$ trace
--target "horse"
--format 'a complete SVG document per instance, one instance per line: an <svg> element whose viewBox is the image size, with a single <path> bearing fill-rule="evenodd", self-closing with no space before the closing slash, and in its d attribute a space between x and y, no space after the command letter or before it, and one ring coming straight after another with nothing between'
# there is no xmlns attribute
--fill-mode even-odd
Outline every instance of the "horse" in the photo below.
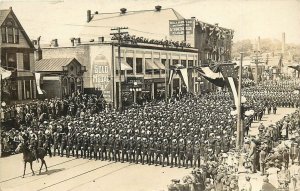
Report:
<svg viewBox="0 0 300 191"><path fill-rule="evenodd" d="M26 169L26 166L27 162L30 163L30 167L32 171L32 175L34 176L35 174L32 168L32 162L36 160L36 158L34 154L28 147L25 143L21 142L18 146L16 150L14 151L17 153L22 152L23 154L24 168L24 172L22 178L24 178ZM46 172L48 171L46 163L44 159L44 158L46 154L46 150L43 148L37 148L37 158L40 159L41 159L41 166L39 170L39 174L41 174L41 170L43 166L44 164L46 168Z"/></svg>

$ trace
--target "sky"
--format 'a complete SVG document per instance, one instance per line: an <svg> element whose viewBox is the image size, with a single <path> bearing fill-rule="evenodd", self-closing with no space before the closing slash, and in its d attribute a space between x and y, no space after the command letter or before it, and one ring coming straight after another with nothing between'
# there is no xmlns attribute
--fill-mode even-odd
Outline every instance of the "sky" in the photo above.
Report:
<svg viewBox="0 0 300 191"><path fill-rule="evenodd" d="M300 44L300 0L0 0L0 9L5 9L12 8L30 38L35 40L38 36L42 36L41 43L50 43L51 39L57 38L60 43L69 42L70 37L77 37L86 21L86 11L90 9L93 12L98 11L99 13L118 12L123 6L129 11L154 9L154 6L160 5L164 8L173 8L185 18L195 17L201 21L213 24L217 23L222 27L229 28L235 30L233 42L245 39L255 39L259 36L262 38L281 39L282 32L286 32L286 42Z"/></svg>

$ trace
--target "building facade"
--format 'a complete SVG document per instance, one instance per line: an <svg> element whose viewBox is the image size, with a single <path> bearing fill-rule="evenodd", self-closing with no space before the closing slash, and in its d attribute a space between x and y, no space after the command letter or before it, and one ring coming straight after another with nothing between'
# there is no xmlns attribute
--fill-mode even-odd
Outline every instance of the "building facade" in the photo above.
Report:
<svg viewBox="0 0 300 191"><path fill-rule="evenodd" d="M3 99L6 101L12 101L21 100L32 99L36 98L36 87L34 77L34 51L35 49L33 45L25 31L18 20L11 7L7 10L0 10L0 22L1 26L0 45L1 49L0 53L1 59L1 65L4 69L12 71L12 76L4 81L2 90L3 92Z"/></svg>
<svg viewBox="0 0 300 191"><path fill-rule="evenodd" d="M102 95L107 102L114 103L117 108L118 102L118 93L120 81L121 81L122 97L124 102L130 102L134 101L132 89L135 83L142 90L137 93L137 100L142 99L164 99L166 90L168 95L183 92L188 90L194 94L200 91L197 79L197 75L194 71L193 67L198 65L198 53L197 49L188 48L182 49L170 48L147 45L139 45L123 44L120 48L120 63L118 57L118 47L110 43L96 43L78 44L77 46L63 47L43 48L43 59L56 59L58 54L62 58L66 58L73 57L86 68L86 72L82 75L83 87L85 93L96 93ZM183 64L183 67L188 68L189 88L186 87L179 75L175 75L169 86L167 83L168 79L169 65ZM121 63L121 72L119 76L120 67Z"/></svg>

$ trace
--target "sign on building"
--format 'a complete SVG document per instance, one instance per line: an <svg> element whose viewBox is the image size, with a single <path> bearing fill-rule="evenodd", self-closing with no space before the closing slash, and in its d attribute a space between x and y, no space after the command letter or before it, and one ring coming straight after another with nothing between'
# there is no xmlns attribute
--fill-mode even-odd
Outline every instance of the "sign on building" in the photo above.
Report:
<svg viewBox="0 0 300 191"><path fill-rule="evenodd" d="M97 55L93 62L93 70L92 81L95 89L101 91L105 100L105 101L110 102L112 101L111 90L111 71L109 63L105 56L101 55Z"/></svg>
<svg viewBox="0 0 300 191"><path fill-rule="evenodd" d="M194 28L194 21L190 19L183 19L181 20L169 20L169 34L172 35L184 35L184 30L186 31L186 35L190 35L193 34Z"/></svg>

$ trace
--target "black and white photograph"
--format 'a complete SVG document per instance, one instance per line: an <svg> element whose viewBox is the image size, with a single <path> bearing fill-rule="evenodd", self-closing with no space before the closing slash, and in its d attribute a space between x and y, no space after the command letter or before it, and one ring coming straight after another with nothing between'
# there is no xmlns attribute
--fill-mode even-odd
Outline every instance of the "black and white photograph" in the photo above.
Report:
<svg viewBox="0 0 300 191"><path fill-rule="evenodd" d="M0 191L217 191L300 191L300 0L4 0L0 1Z"/></svg>

